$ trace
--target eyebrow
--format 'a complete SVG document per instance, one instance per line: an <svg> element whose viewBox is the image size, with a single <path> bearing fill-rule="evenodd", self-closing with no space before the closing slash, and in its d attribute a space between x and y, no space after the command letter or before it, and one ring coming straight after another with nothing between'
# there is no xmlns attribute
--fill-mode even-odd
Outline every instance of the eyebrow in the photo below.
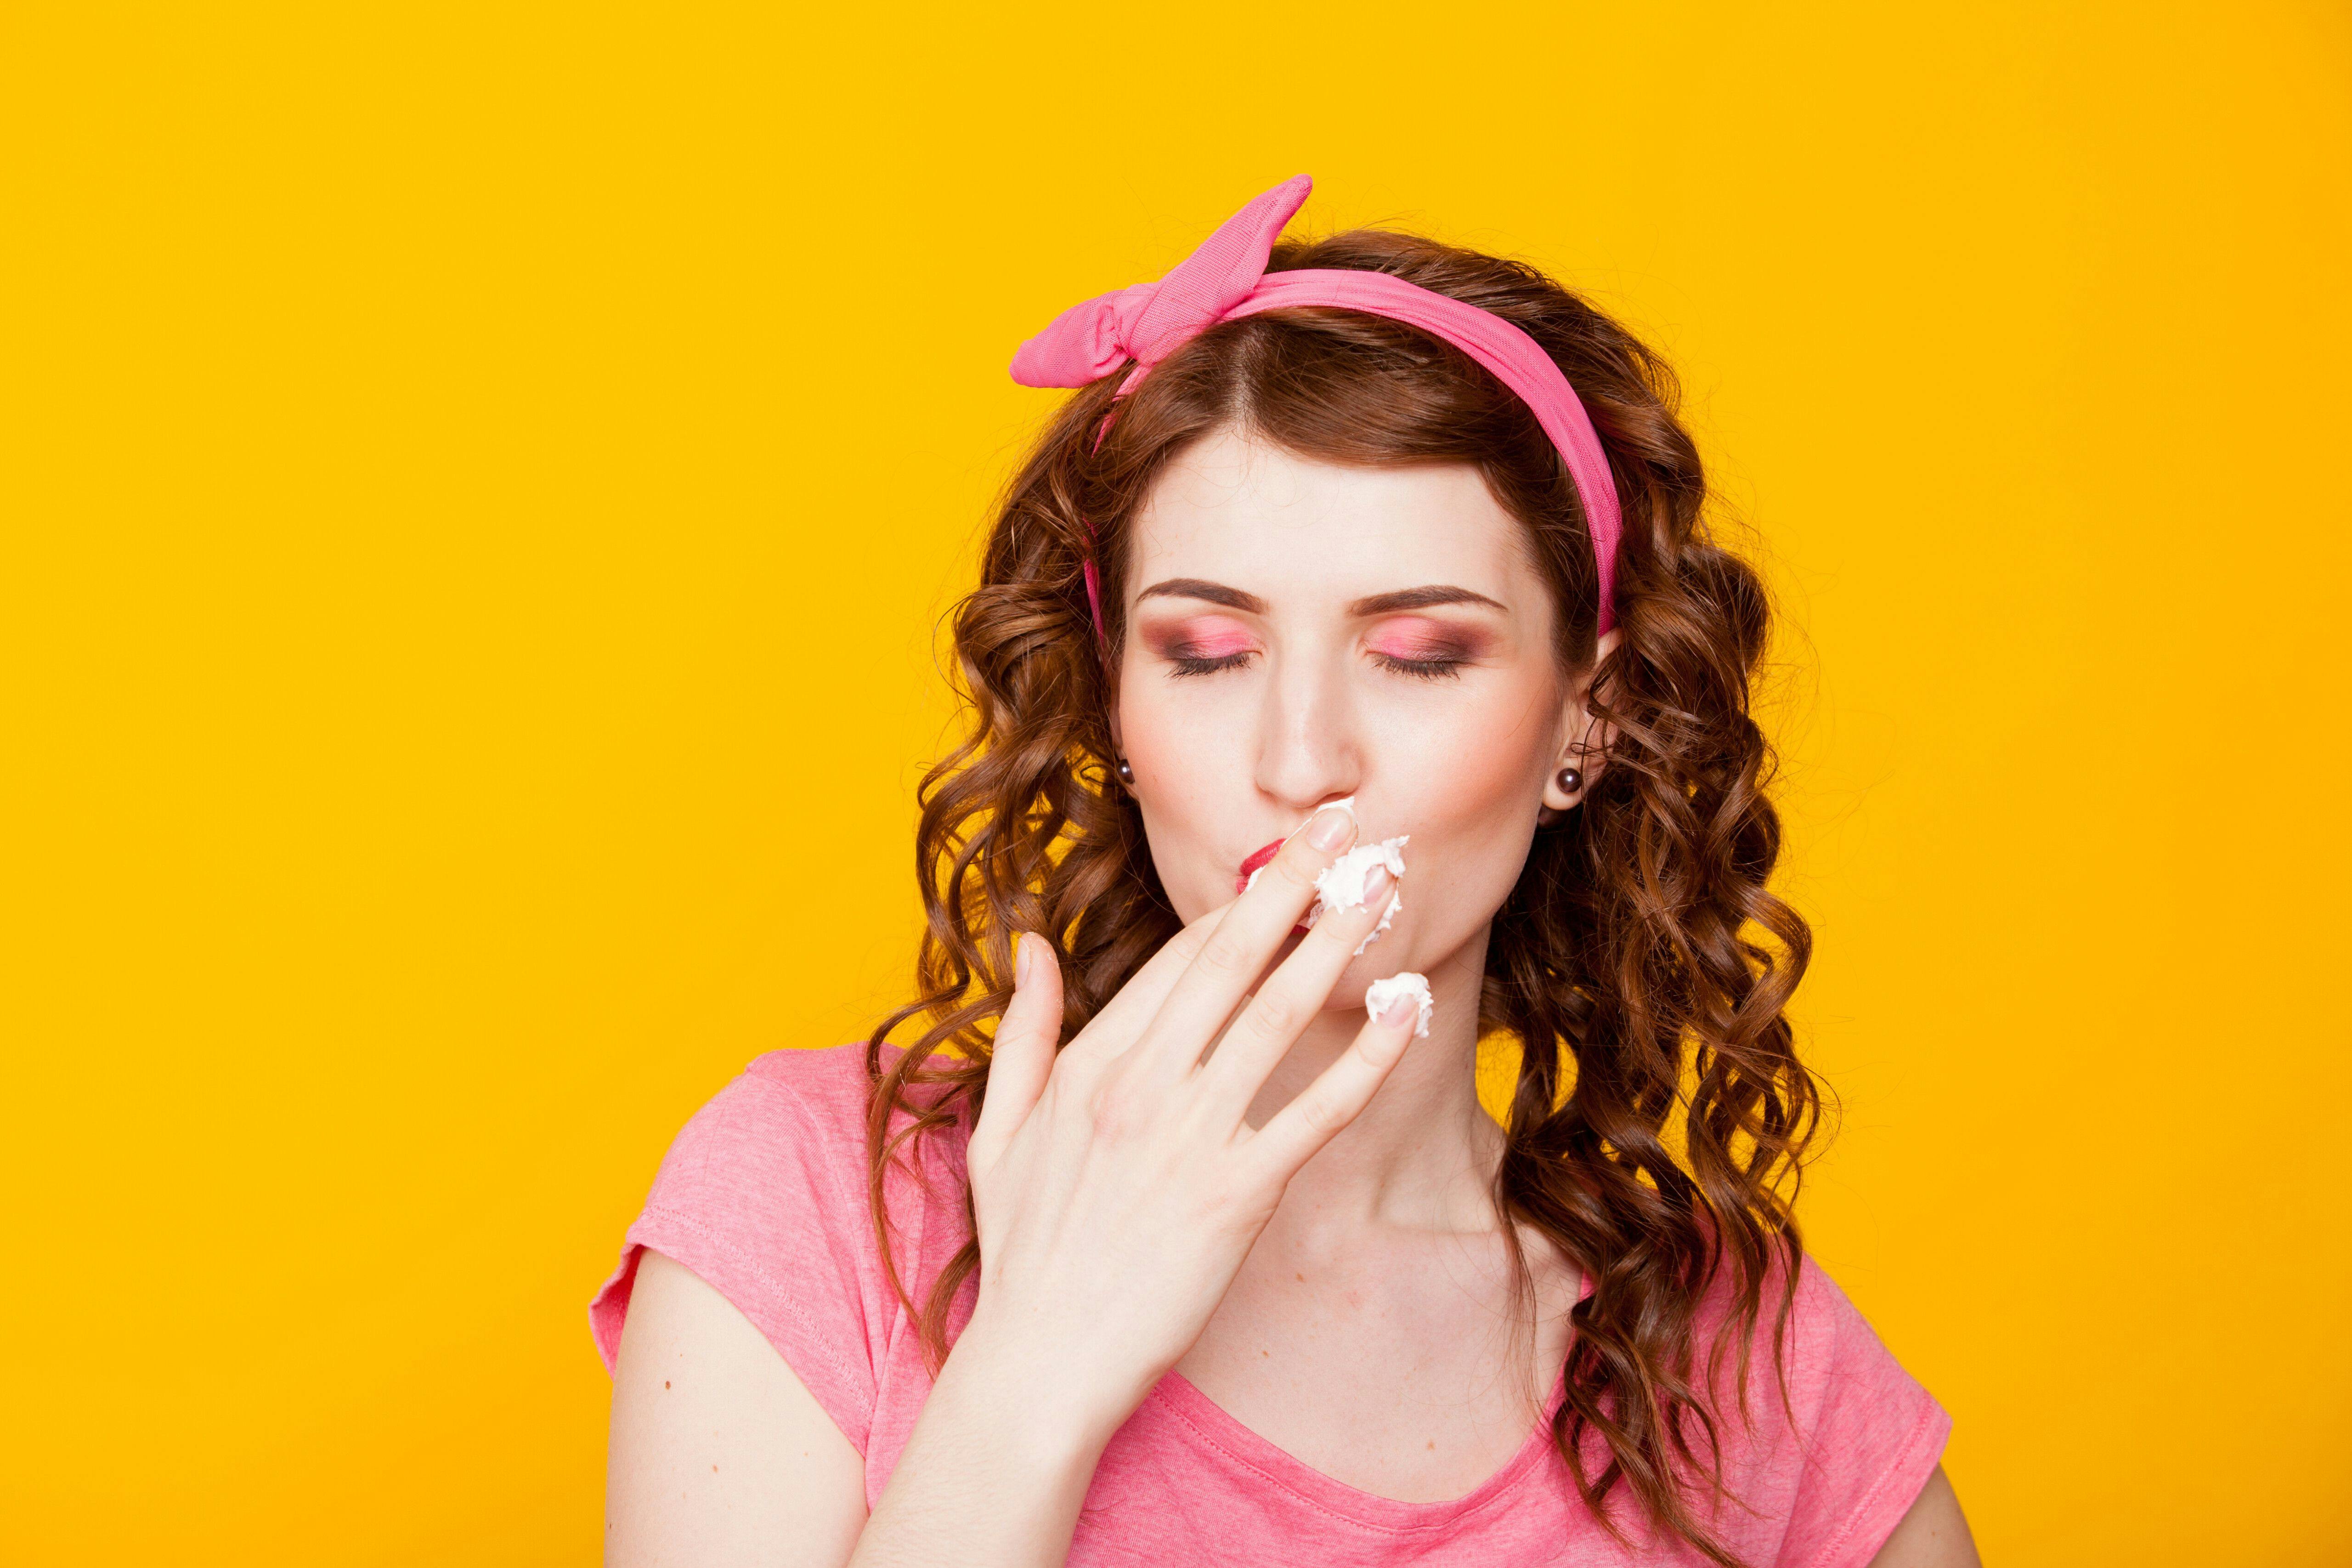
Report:
<svg viewBox="0 0 2352 1568"><path fill-rule="evenodd" d="M1481 605L1508 614L1507 606L1486 595L1452 584L1428 584L1360 598L1347 606L1347 613L1354 618L1451 604ZM1154 584L1139 594L1139 601L1158 596L1197 599L1253 614L1265 614L1265 601L1243 590L1202 579L1179 578Z"/></svg>

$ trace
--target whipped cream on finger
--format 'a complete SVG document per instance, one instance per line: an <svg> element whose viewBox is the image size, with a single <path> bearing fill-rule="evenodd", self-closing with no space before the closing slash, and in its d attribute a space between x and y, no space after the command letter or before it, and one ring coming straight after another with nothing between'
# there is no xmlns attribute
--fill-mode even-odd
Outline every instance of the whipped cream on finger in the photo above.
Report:
<svg viewBox="0 0 2352 1568"><path fill-rule="evenodd" d="M1329 910L1363 908L1367 902L1366 882L1374 867L1384 867L1397 882L1401 880L1405 869L1401 850L1411 836L1406 835L1356 847L1336 858L1317 879L1317 903L1307 910L1301 923L1310 928ZM1378 924L1353 951L1358 955L1390 927L1402 905L1401 896L1392 891Z"/></svg>
<svg viewBox="0 0 2352 1568"><path fill-rule="evenodd" d="M1365 1005L1369 1014L1376 1018L1391 1004L1402 996L1412 996L1417 1001L1417 1015L1413 1033L1415 1037L1427 1037L1433 1011L1433 1001L1425 976L1416 973L1405 972L1370 983L1365 993Z"/></svg>
<svg viewBox="0 0 2352 1568"><path fill-rule="evenodd" d="M1405 867L1400 851L1411 836L1404 835L1370 844L1360 844L1341 855L1317 878L1317 900L1301 919L1301 927L1311 928L1328 910L1363 908L1367 902L1365 882L1374 866L1385 867L1394 882L1401 881ZM1392 891L1377 926L1353 949L1353 955L1360 955L1371 942L1389 929L1402 905L1401 897ZM1354 795L1325 803L1316 809L1344 808L1354 817ZM1252 869L1242 884L1243 890L1253 885L1264 866ZM1303 822L1291 837L1307 826Z"/></svg>

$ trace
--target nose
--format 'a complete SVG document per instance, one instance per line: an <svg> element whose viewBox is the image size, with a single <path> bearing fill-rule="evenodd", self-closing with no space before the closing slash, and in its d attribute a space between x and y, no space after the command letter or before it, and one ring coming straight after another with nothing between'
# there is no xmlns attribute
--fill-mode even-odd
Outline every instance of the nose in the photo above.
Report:
<svg viewBox="0 0 2352 1568"><path fill-rule="evenodd" d="M1324 658L1294 657L1274 659L1273 677L1262 685L1255 783L1265 795L1306 816L1330 801L1357 794L1363 778L1363 752L1353 700L1342 672Z"/></svg>

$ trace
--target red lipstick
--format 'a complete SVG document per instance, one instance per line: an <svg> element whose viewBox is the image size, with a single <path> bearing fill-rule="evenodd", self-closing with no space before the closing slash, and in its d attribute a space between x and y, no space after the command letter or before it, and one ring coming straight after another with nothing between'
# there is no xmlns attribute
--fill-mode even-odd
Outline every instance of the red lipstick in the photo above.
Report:
<svg viewBox="0 0 2352 1568"><path fill-rule="evenodd" d="M1276 838L1251 853L1241 864L1235 889L1237 895L1246 889L1251 875L1270 862L1287 840Z"/></svg>

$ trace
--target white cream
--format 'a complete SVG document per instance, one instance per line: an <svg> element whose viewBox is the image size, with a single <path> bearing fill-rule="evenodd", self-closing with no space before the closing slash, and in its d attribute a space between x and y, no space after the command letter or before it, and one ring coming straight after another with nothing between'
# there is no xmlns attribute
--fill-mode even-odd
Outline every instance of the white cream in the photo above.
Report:
<svg viewBox="0 0 2352 1568"><path fill-rule="evenodd" d="M1417 1000L1417 1015L1413 1033L1415 1037L1427 1037L1433 1011L1433 1001L1425 976L1415 973L1407 972L1372 982L1365 992L1365 1005L1369 1014L1376 1018L1391 1004L1402 996L1412 996Z"/></svg>
<svg viewBox="0 0 2352 1568"><path fill-rule="evenodd" d="M1411 836L1406 835L1352 848L1335 859L1317 879L1318 898L1299 922L1309 929L1329 910L1362 908L1367 901L1364 883L1374 865L1386 867L1393 881L1400 881L1405 868L1400 851ZM1401 897L1393 891L1378 924L1352 952L1360 956L1369 945L1390 928L1402 904ZM1354 818L1353 795L1326 803L1316 809L1345 808ZM1264 866L1250 873L1244 889L1254 884Z"/></svg>
<svg viewBox="0 0 2352 1568"><path fill-rule="evenodd" d="M1311 928L1324 913L1337 910L1363 908L1368 900L1366 882L1375 866L1387 868L1394 885L1402 879L1405 868L1400 850L1409 839L1409 834L1358 847L1337 858L1317 879L1318 899L1301 922ZM1353 951L1358 955L1391 926L1402 904L1401 896L1392 891L1378 924Z"/></svg>

